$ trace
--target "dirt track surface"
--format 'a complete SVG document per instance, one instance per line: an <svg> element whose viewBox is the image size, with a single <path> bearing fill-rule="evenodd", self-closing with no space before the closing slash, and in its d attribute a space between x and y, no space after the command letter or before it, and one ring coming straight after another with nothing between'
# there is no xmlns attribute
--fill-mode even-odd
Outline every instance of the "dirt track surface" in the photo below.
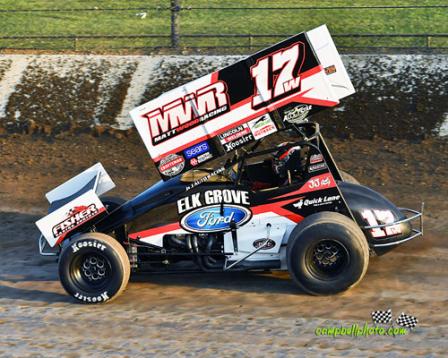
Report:
<svg viewBox="0 0 448 358"><path fill-rule="evenodd" d="M397 204L417 208L423 199L427 203L425 239L408 243L382 257L371 258L368 272L361 284L347 293L330 297L311 297L299 291L285 273L265 274L248 273L228 274L151 275L134 277L123 295L111 304L98 306L87 306L74 303L65 293L59 283L55 259L39 257L37 250L35 221L45 210L44 193L97 161L101 161L117 184L115 193L128 198L150 185L156 178L154 170L138 138L132 133L128 138L77 136L49 140L24 136L11 136L0 138L0 201L3 211L0 215L0 355L21 357L30 356L146 356L154 354L165 356L302 356L306 354L316 356L366 356L378 354L384 356L444 356L448 348L448 321L446 311L448 300L448 205L444 199L448 191L447 142L431 140L420 143L378 141L348 141L334 140L329 143L338 164L363 182L385 194ZM420 322L413 332L401 337L317 337L314 332L319 327L370 323L370 311L391 308L395 317L402 312L417 316Z"/></svg>

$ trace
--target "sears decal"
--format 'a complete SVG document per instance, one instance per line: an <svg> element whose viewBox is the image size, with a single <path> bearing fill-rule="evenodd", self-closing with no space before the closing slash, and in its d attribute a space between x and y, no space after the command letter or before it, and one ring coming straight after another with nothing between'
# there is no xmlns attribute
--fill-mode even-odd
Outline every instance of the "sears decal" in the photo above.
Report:
<svg viewBox="0 0 448 358"><path fill-rule="evenodd" d="M220 141L225 151L229 152L238 148L254 140L254 136L252 134L251 130L248 125L245 123L241 125L233 128L219 135Z"/></svg>
<svg viewBox="0 0 448 358"><path fill-rule="evenodd" d="M198 157L199 155L209 151L210 150L209 145L206 141L204 141L202 142L197 144L185 150L184 149L184 154L187 159Z"/></svg>
<svg viewBox="0 0 448 358"><path fill-rule="evenodd" d="M267 136L276 132L277 132L277 128L276 128L275 124L270 117L269 114L265 114L253 120L248 123L254 138L257 140Z"/></svg>
<svg viewBox="0 0 448 358"><path fill-rule="evenodd" d="M92 204L85 206L78 206L71 209L67 214L67 218L53 227L52 232L55 239L62 235L72 230L100 213L100 211L93 202Z"/></svg>
<svg viewBox="0 0 448 358"><path fill-rule="evenodd" d="M162 159L159 163L158 170L159 168L160 174L161 173L166 176L174 176L180 173L184 169L185 165L185 160L182 156L175 154L170 154Z"/></svg>
<svg viewBox="0 0 448 358"><path fill-rule="evenodd" d="M226 85L221 81L217 81L173 101L160 108L155 108L142 116L147 119L150 131L151 140L154 145L158 144L170 138L195 127L205 122L223 114L229 110L229 104Z"/></svg>
<svg viewBox="0 0 448 358"><path fill-rule="evenodd" d="M302 105L298 105L291 109L285 111L284 114L283 120L286 122L295 124L303 122L308 115L311 109L312 109L312 105L308 105L304 104Z"/></svg>
<svg viewBox="0 0 448 358"><path fill-rule="evenodd" d="M181 226L186 230L192 232L213 232L226 231L230 229L230 223L233 222L239 226L243 225L249 221L252 214L250 210L247 206L250 206L249 193L248 191L229 189L216 189L195 193L187 197L182 198L177 201L178 214L184 215L180 221Z"/></svg>

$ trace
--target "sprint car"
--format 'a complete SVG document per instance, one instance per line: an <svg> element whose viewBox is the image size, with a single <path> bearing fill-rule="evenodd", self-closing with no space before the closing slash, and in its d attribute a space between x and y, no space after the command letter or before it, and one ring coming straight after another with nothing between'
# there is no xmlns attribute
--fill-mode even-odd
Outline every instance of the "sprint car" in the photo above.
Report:
<svg viewBox="0 0 448 358"><path fill-rule="evenodd" d="M370 255L382 255L400 244L423 235L422 212L399 208L375 191L359 183L338 168L320 131L319 124L308 120L318 110L337 105L341 99L355 92L326 27L322 27L296 35L239 62L166 93L132 111L131 117L161 177L160 181L128 201L103 195L115 185L100 162L45 194L50 204L49 213L36 223L40 231L39 246L41 255L57 255L60 281L69 295L83 303L100 303L112 300L124 290L132 272L215 272L253 270L286 270L301 290L311 294L333 294L344 291L357 284L366 273ZM287 140L277 144L276 137Z"/></svg>

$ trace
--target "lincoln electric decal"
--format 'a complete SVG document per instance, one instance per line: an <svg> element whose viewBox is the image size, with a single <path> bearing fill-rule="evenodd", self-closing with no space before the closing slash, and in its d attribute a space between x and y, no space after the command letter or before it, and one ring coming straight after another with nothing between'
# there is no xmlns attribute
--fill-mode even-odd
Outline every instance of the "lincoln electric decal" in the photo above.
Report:
<svg viewBox="0 0 448 358"><path fill-rule="evenodd" d="M252 214L249 208L250 205L249 192L243 190L223 189L225 190L217 189L213 190L209 190L192 194L177 201L178 212L181 217L180 222L181 226L187 231L200 233L226 231L230 230L232 223L237 227L244 225L251 219Z"/></svg>
<svg viewBox="0 0 448 358"><path fill-rule="evenodd" d="M320 109L334 106L339 103L339 97L335 93L327 76L311 40L307 33L301 33L257 53L232 65L188 83L166 93L136 108L131 112L131 116L162 178L166 180L183 173L197 166L286 128L294 121ZM331 38L326 28L321 30L321 37Z"/></svg>

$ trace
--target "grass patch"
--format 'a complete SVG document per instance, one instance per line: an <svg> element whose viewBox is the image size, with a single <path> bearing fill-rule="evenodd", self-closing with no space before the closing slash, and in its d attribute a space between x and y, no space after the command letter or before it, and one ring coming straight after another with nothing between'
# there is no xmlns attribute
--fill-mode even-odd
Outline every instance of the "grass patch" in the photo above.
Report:
<svg viewBox="0 0 448 358"><path fill-rule="evenodd" d="M437 5L447 5L445 0L402 1L368 0L354 0L260 1L241 0L237 2L226 0L179 0L183 9L179 14L180 43L182 47L227 46L230 54L234 46L246 46L245 51L271 44L284 37L272 38L182 38L186 34L294 34L326 23L333 34L448 34L448 8L432 8ZM139 1L110 0L96 1L57 1L36 0L26 1L0 0L0 36L67 36L84 35L107 36L152 34L157 35L171 35L171 11L167 9L170 5L170 0ZM101 38L92 39L0 39L0 48L89 51L128 48L137 48L158 46L167 47L171 45L170 39L162 38ZM337 45L345 48L358 47L426 47L442 48L447 46L447 38L421 38L391 37L381 38L335 37ZM303 7L385 6L429 6L424 8L308 9ZM302 7L295 10L281 9L283 7ZM263 9L243 9L246 7L259 7ZM239 9L215 9L231 7Z"/></svg>

